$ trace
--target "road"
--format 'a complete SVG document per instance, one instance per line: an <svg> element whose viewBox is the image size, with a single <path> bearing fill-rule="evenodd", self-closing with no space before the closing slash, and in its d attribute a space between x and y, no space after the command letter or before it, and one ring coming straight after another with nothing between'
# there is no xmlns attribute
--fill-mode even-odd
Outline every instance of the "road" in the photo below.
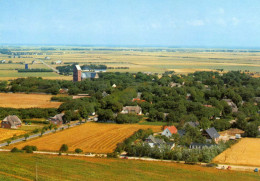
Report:
<svg viewBox="0 0 260 181"><path fill-rule="evenodd" d="M54 72L59 73L59 71L50 65L46 63L42 60L40 59L36 59L38 60L48 67L52 69Z"/></svg>
<svg viewBox="0 0 260 181"><path fill-rule="evenodd" d="M80 125L78 121L77 123L70 124L70 125L68 128L68 125L63 125L65 126L59 127L56 131L58 131L59 131L63 129L67 129L70 127L74 127L75 126ZM12 140L10 144L13 144L24 141L25 140L24 136L23 138L19 138L15 140ZM40 133L35 133L37 134L30 135L27 139L27 140L38 137L42 134ZM49 130L45 132L44 132L43 136L44 135L52 133L56 132L54 131L56 130ZM2 144L1 142L0 147L6 146L9 144L6 142L3 143Z"/></svg>

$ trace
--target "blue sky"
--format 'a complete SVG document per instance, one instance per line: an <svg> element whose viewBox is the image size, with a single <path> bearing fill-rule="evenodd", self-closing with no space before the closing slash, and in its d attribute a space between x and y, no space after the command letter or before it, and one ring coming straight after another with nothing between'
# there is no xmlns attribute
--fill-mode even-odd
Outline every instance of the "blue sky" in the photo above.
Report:
<svg viewBox="0 0 260 181"><path fill-rule="evenodd" d="M162 46L185 47L260 47L260 0L0 0L0 44L29 44L64 45L107 45L130 46Z"/></svg>

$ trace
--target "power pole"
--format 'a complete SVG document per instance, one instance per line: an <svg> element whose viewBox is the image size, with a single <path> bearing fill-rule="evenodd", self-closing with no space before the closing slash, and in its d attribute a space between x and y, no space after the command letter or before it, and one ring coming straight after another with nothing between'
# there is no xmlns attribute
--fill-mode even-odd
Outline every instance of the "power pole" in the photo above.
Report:
<svg viewBox="0 0 260 181"><path fill-rule="evenodd" d="M38 181L38 174L37 171L38 173L37 167L37 163L36 163L35 176L35 181Z"/></svg>

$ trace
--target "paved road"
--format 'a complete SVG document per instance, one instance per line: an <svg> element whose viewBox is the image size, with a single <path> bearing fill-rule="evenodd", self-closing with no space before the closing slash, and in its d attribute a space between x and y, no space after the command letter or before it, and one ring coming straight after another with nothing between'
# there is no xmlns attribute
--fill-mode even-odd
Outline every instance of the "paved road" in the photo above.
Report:
<svg viewBox="0 0 260 181"><path fill-rule="evenodd" d="M23 138L19 138L15 140L12 140L10 144L12 144L24 141L25 140L24 136ZM38 137L42 134L41 133L37 133L37 134L30 135L27 139L27 140ZM46 131L43 135L50 134L50 133L54 133L56 131L54 130L50 130ZM59 131L63 129L61 128L65 129L68 129L68 125L64 125L64 126L58 128L57 131ZM73 127L79 125L81 124L78 122L76 123L70 124L70 127ZM2 144L1 142L0 147L6 146L9 144L6 142L3 143Z"/></svg>
<svg viewBox="0 0 260 181"><path fill-rule="evenodd" d="M59 71L50 65L46 63L42 60L40 59L36 59L38 60L48 67L52 69L54 72L59 73Z"/></svg>

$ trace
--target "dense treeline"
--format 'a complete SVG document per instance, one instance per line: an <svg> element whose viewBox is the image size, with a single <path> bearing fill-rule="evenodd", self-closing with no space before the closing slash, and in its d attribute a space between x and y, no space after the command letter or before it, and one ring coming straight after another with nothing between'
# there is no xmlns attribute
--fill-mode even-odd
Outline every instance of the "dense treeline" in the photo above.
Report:
<svg viewBox="0 0 260 181"><path fill-rule="evenodd" d="M24 109L6 108L0 108L0 118L1 120L5 118L6 116L11 115L16 115L20 118L22 119L39 118L48 118L57 114L57 110L53 108L30 108Z"/></svg>
<svg viewBox="0 0 260 181"><path fill-rule="evenodd" d="M49 69L18 69L19 74L20 73L33 72L53 72L53 70Z"/></svg>
<svg viewBox="0 0 260 181"><path fill-rule="evenodd" d="M125 151L126 151L128 156L144 157L145 156L157 159L162 159L180 161L185 161L186 163L190 163L203 162L207 163L211 162L212 159L231 146L234 142L230 141L229 141L225 143L220 143L220 144L209 147L205 147L201 149L191 149L180 147L178 147L173 150L172 150L167 146L166 146L162 148L156 147L156 146L152 148L147 143L141 142L140 142L136 144L128 145L125 147Z"/></svg>

